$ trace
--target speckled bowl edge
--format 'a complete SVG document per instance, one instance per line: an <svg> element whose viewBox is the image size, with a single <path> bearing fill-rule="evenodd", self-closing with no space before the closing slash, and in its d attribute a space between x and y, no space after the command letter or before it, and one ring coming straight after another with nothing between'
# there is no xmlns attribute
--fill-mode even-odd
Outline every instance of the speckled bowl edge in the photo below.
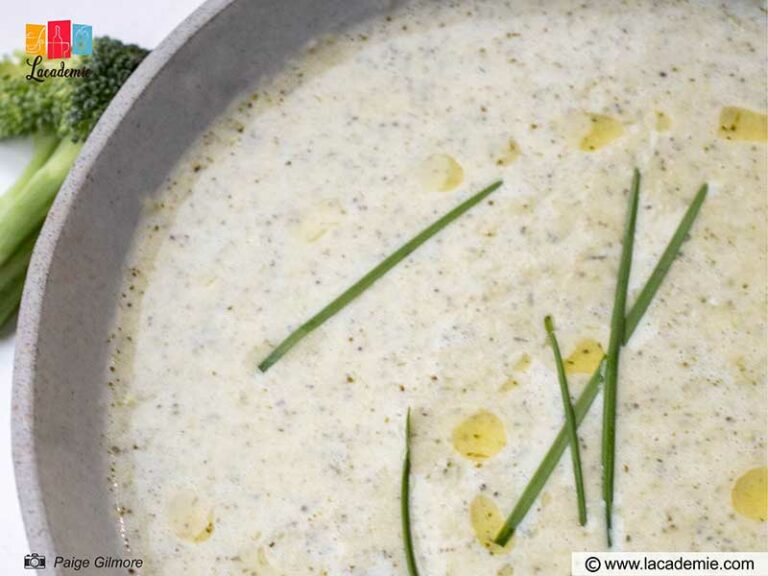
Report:
<svg viewBox="0 0 768 576"><path fill-rule="evenodd" d="M94 129L56 198L38 240L31 260L23 295L17 330L12 392L11 436L16 485L30 550L54 551L38 474L34 419L37 346L43 301L53 255L62 230L72 206L91 169L116 128L137 99L178 50L203 27L231 4L235 0L208 0L177 27L155 48L120 90Z"/></svg>

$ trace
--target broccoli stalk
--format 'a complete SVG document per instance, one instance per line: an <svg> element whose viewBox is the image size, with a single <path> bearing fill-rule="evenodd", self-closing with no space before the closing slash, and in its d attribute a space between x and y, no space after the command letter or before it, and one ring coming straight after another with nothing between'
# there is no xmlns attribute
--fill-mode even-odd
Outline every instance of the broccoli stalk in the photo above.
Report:
<svg viewBox="0 0 768 576"><path fill-rule="evenodd" d="M2 327L9 318L11 318L18 307L22 295L26 271L23 275L14 278L11 284L4 290L0 292L0 327Z"/></svg>
<svg viewBox="0 0 768 576"><path fill-rule="evenodd" d="M35 151L33 157L18 180L0 199L0 327L12 315L19 303L27 267L38 232L58 191L78 156L84 141L118 90L147 54L147 50L106 37L94 40L93 55L74 58L69 65L87 67L92 71L87 77L49 78L41 83L27 80L25 76L29 69L18 55L0 60L0 139L27 135L35 137Z"/></svg>
<svg viewBox="0 0 768 576"><path fill-rule="evenodd" d="M16 182L8 189L4 195L0 196L0 211L2 211L2 205L7 202L16 197L26 184L51 156L61 140L56 135L44 133L33 135L34 147L33 156Z"/></svg>
<svg viewBox="0 0 768 576"><path fill-rule="evenodd" d="M0 210L0 265L5 265L31 232L41 226L57 193L82 147L82 143L64 139L59 145L47 161L11 199Z"/></svg>
<svg viewBox="0 0 768 576"><path fill-rule="evenodd" d="M35 230L25 241L3 267L0 267L0 327L14 313L20 299L27 268L32 254L39 230Z"/></svg>

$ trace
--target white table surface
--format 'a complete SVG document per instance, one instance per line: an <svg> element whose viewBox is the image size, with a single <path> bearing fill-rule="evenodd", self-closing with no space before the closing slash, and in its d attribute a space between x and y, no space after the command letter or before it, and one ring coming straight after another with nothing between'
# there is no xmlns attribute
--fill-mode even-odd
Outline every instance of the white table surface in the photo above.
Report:
<svg viewBox="0 0 768 576"><path fill-rule="evenodd" d="M24 48L25 23L44 23L51 19L70 19L76 22L93 25L94 36L109 35L150 48L156 46L174 27L203 2L203 0L133 0L129 2L117 2L113 0L70 0L64 3L53 0L27 0L27 2L8 2L3 5L0 21L0 54ZM23 556L29 552L21 519L12 465L10 440L12 363L14 340L13 327L0 331L0 573L4 576L29 576L30 572L23 570ZM31 152L31 144L24 139L0 143L0 193L7 189L21 171Z"/></svg>

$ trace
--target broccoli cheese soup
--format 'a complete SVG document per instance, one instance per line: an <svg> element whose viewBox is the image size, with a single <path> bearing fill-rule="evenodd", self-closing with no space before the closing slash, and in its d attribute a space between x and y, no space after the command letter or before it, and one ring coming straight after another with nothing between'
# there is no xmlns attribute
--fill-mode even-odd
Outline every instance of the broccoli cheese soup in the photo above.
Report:
<svg viewBox="0 0 768 576"><path fill-rule="evenodd" d="M127 546L145 561L142 574L383 576L408 574L408 534L420 574L451 576L569 574L572 551L607 550L628 551L766 551L766 524L766 36L764 4L755 1L478 1L405 3L378 17L313 41L275 77L256 84L199 138L150 201L128 266L112 335L113 359L106 376L113 391L110 430L114 491ZM512 510L523 510L504 538L498 538ZM642 311L643 287L661 280ZM562 354L562 382L552 344L555 334ZM584 486L581 515L576 486ZM411 469L403 470L407 443ZM551 337L542 321L552 316Z"/></svg>

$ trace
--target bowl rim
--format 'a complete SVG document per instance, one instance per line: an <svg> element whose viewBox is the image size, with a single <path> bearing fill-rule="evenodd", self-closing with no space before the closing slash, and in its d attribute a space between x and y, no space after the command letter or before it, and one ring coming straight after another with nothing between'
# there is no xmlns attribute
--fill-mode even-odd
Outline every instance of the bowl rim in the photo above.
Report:
<svg viewBox="0 0 768 576"><path fill-rule="evenodd" d="M11 444L16 490L29 548L36 551L44 551L53 555L55 548L46 512L38 471L36 444L35 409L35 389L39 331L49 273L57 245L79 193L93 167L117 128L142 94L180 49L204 27L237 0L207 0L170 32L148 55L115 96L88 137L80 154L57 195L35 246L26 278L17 325L13 369L11 403Z"/></svg>

